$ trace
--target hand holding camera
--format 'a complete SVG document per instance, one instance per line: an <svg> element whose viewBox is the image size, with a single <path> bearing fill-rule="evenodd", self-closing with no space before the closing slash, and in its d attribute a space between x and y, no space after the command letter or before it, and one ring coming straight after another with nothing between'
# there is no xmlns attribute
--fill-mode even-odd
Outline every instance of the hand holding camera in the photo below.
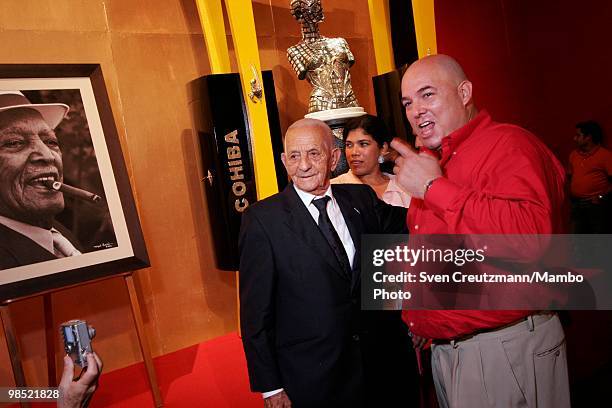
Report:
<svg viewBox="0 0 612 408"><path fill-rule="evenodd" d="M64 343L64 347L67 353L64 357L64 369L59 386L59 398L57 404L58 408L83 408L87 407L98 385L98 379L103 367L101 359L92 351L91 340L95 335L95 330L84 321L78 320L72 320L61 324L60 329ZM74 368L75 364L81 366L82 370L78 377L74 378Z"/></svg>
<svg viewBox="0 0 612 408"><path fill-rule="evenodd" d="M59 398L57 404L57 408L86 408L89 404L90 400L98 385L98 379L103 367L102 360L94 353L87 353L87 366L76 379L73 379L74 373L74 362L67 354L64 358L64 371L59 386Z"/></svg>

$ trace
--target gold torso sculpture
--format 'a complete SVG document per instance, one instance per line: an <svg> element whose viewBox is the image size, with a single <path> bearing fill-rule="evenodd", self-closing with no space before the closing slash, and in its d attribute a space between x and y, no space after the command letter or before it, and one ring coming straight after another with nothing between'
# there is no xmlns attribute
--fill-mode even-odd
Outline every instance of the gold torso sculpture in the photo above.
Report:
<svg viewBox="0 0 612 408"><path fill-rule="evenodd" d="M345 39L341 38L327 38L319 34L318 23L324 20L320 0L291 0L291 11L294 16L302 25L302 41L287 50L288 58L300 80L305 79L312 85L308 113L332 109L359 106L352 88L349 69L354 64L355 60Z"/></svg>

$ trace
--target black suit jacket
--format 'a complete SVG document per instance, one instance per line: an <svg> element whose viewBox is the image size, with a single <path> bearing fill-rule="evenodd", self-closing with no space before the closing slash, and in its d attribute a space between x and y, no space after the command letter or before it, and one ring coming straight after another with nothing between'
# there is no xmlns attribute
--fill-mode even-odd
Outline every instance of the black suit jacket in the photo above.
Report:
<svg viewBox="0 0 612 408"><path fill-rule="evenodd" d="M48 251L30 238L11 229L0 223L0 270L52 260L57 258L54 254ZM53 227L55 228L65 237L78 249L82 252L84 251L69 231L63 226L58 223L54 223Z"/></svg>
<svg viewBox="0 0 612 408"><path fill-rule="evenodd" d="M340 208L356 248L352 276L347 276L311 215L291 184L282 192L251 206L243 215L240 237L240 274L241 328L252 390L262 392L284 388L295 407L361 406L363 383L360 336L362 330L360 318L360 236L364 233L405 233L406 209L390 206L379 200L368 185L332 185L332 193Z"/></svg>
<svg viewBox="0 0 612 408"><path fill-rule="evenodd" d="M57 257L35 242L26 236L19 233L1 224L0 225L0 269L7 269L19 266L26 265L56 259Z"/></svg>

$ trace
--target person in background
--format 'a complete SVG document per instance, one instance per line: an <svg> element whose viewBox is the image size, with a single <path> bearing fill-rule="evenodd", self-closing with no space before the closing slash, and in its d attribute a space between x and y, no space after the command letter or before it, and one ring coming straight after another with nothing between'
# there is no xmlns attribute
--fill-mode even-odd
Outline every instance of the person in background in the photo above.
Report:
<svg viewBox="0 0 612 408"><path fill-rule="evenodd" d="M332 179L331 184L365 184L370 186L381 200L391 205L408 208L410 204L410 196L395 183L393 174L383 172L381 168L384 163L393 161L396 154L390 147L392 138L384 121L373 115L367 114L349 119L343 128L343 140L345 147L345 154L349 168L347 172ZM407 346L411 344L409 330L401 318L401 300L397 310L373 311L363 312L371 329L382 334L368 344L368 349L376 349L389 354L386 358L365 359L365 371L371 373L386 372L386 384L379 386L404 390L406 396L419 394L418 386L419 382L416 358L416 354ZM384 364L389 360L395 360L397 369Z"/></svg>
<svg viewBox="0 0 612 408"><path fill-rule="evenodd" d="M345 148L345 154L350 168L349 171L331 180L331 184L366 184L373 188L379 198L389 204L408 208L410 204L410 196L397 185L392 174L386 173L381 170L381 165L387 161L392 161L395 152L390 148L392 138L384 122L376 116L368 114L349 119L344 128L343 137Z"/></svg>
<svg viewBox="0 0 612 408"><path fill-rule="evenodd" d="M606 234L612 232L612 185L611 181L612 171L612 152L601 145L603 133L599 124L594 121L587 121L576 124L576 133L574 138L577 148L570 153L568 175L570 179L570 188L572 203L572 217L574 234Z"/></svg>

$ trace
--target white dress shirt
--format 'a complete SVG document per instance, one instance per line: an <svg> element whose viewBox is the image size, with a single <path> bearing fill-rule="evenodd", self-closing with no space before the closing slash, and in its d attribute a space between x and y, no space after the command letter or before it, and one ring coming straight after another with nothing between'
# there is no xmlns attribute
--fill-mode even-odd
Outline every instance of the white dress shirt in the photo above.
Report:
<svg viewBox="0 0 612 408"><path fill-rule="evenodd" d="M328 195L331 199L327 204L327 212L331 222L339 237L343 245L350 263L351 269L353 266L356 249L346 223L337 202L333 196L330 186L322 196L317 196L299 189L294 184L293 186L299 197L306 207L316 223L318 224L319 212L312 201L317 198L321 198ZM285 389L281 388L279 389L262 393L264 399L282 392Z"/></svg>
<svg viewBox="0 0 612 408"><path fill-rule="evenodd" d="M354 258L356 250L349 230L337 202L333 196L330 185L325 193L320 196L316 196L310 193L302 191L294 185L294 187L298 195L306 207L316 223L318 224L319 212L318 210L312 202L315 198L321 198L328 195L331 199L327 204L327 212L333 226L342 242L351 266L352 267L354 263Z"/></svg>

